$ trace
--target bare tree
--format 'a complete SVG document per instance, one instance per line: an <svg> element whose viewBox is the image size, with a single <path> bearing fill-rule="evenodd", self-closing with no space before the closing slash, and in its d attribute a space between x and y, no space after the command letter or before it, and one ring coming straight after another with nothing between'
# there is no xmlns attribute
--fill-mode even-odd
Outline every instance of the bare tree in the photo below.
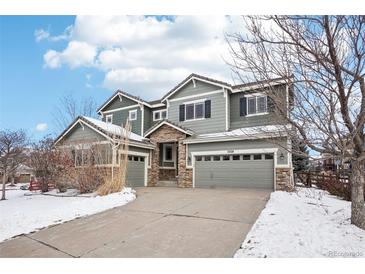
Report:
<svg viewBox="0 0 365 274"><path fill-rule="evenodd" d="M41 180L41 192L48 192L48 185L52 178L55 173L55 168L54 155L55 151L53 148L53 139L46 136L41 140L32 144L32 150L30 156L30 165L33 169L35 173L36 178Z"/></svg>
<svg viewBox="0 0 365 274"><path fill-rule="evenodd" d="M91 97L85 97L79 101L70 93L66 93L59 98L59 102L55 107L52 113L55 123L59 131L63 131L74 119L81 115L91 117L96 117L96 104L95 100Z"/></svg>
<svg viewBox="0 0 365 274"><path fill-rule="evenodd" d="M365 229L364 185L365 140L364 135L365 109L365 16L249 16L243 18L243 33L227 34L227 40L230 46L232 60L230 64L233 70L241 81L253 80L260 80L268 95L275 102L276 110L285 123L288 123L295 132L299 133L305 145L311 149L320 153L326 153L351 160L352 167L351 184L352 213L351 222L361 228ZM296 99L291 102L292 108L289 114L284 100L274 94L272 85L268 81L274 78L280 78L285 79ZM288 134L293 134L292 130L288 130Z"/></svg>
<svg viewBox="0 0 365 274"><path fill-rule="evenodd" d="M14 173L17 168L18 168L20 164L24 162L26 158L25 155L25 150L27 142L27 138L25 132L21 130L14 131L6 130L2 130L0 133L0 170L3 176L2 181L2 196L1 200L6 200L5 190L5 186L7 178L10 174Z"/></svg>

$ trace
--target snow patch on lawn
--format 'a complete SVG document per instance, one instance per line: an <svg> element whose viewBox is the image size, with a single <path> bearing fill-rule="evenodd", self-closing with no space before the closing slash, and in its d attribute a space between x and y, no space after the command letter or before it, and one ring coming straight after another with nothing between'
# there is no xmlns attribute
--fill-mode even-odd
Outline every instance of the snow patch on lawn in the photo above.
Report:
<svg viewBox="0 0 365 274"><path fill-rule="evenodd" d="M297 188L297 192L290 193L281 191L273 192L269 201L243 243L241 248L236 252L235 257L365 257L365 231L351 224L350 220L351 212L351 203L330 195L325 191L312 188Z"/></svg>
<svg viewBox="0 0 365 274"><path fill-rule="evenodd" d="M8 200L0 201L0 242L15 236L32 232L51 225L62 223L80 217L93 214L112 208L124 205L134 200L136 196L134 191L130 188L124 188L122 192L112 194L104 196L91 196L61 197L45 195L28 191L18 190L9 190L5 192Z"/></svg>

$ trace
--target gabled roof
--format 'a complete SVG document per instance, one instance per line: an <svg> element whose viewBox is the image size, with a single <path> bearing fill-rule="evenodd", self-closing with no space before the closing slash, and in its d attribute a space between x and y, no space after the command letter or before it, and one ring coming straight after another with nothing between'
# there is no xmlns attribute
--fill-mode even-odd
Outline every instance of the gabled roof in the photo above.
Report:
<svg viewBox="0 0 365 274"><path fill-rule="evenodd" d="M149 101L149 104L154 105L158 104L162 104L161 100L159 99L157 100Z"/></svg>
<svg viewBox="0 0 365 274"><path fill-rule="evenodd" d="M73 129L76 125L80 123L87 126L111 141L120 138L126 138L126 133L125 129L117 125L107 123L97 119L83 116L79 116L66 128L54 142L54 146L55 145L66 136L68 132ZM137 144L149 147L153 146L147 139L130 131L129 138L130 145Z"/></svg>
<svg viewBox="0 0 365 274"><path fill-rule="evenodd" d="M143 104L151 108L152 106L150 103L144 100L139 97L132 95L126 92L121 90L117 90L112 96L108 98L106 102L100 107L97 109L97 113L101 113L99 112L104 108L111 102L113 101L115 97L120 96L122 96L134 101L138 103Z"/></svg>
<svg viewBox="0 0 365 274"><path fill-rule="evenodd" d="M159 122L154 125L147 130L144 136L146 137L148 136L159 128L164 125L167 125L174 128L179 131L184 133L188 135L193 135L195 134L194 131L191 130L184 127L182 127L166 119Z"/></svg>
<svg viewBox="0 0 365 274"><path fill-rule="evenodd" d="M226 82L218 80L204 76L194 73L192 73L167 93L159 100L146 101L138 97L121 90L117 90L102 106L97 109L97 114L110 103L115 97L119 96L123 96L136 102L144 105L150 108L154 108L158 107L165 106L164 101L188 83L193 80L199 80L210 84L219 86L230 90L234 93L253 89L252 90L266 86L284 84L288 81L287 80L292 78L293 76L278 78L274 78L269 80L252 82L236 85L232 85Z"/></svg>
<svg viewBox="0 0 365 274"><path fill-rule="evenodd" d="M192 80L198 80L215 85L216 85L229 89L231 89L231 85L229 83L206 77L204 76L193 73L186 78L176 86L167 93L161 100L161 102L165 101L165 100L176 92L185 85Z"/></svg>
<svg viewBox="0 0 365 274"><path fill-rule="evenodd" d="M292 76L288 76L290 77L285 77L275 78L267 80L258 81L245 83L237 85L233 85L232 88L233 92L238 91L244 91L250 89L261 88L267 86L271 86L285 84L287 81L288 80L292 78Z"/></svg>

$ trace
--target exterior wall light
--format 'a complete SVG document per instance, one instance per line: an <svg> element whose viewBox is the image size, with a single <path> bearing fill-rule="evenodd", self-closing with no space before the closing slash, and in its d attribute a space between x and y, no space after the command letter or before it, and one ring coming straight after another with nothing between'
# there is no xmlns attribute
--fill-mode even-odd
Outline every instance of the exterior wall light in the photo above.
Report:
<svg viewBox="0 0 365 274"><path fill-rule="evenodd" d="M284 159L284 155L281 151L279 158L282 162Z"/></svg>

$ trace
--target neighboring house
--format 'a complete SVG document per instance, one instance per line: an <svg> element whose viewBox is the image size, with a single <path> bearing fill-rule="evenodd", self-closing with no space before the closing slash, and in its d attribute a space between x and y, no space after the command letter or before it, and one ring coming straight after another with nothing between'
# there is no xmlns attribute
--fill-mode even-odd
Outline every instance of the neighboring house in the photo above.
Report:
<svg viewBox="0 0 365 274"><path fill-rule="evenodd" d="M332 172L350 172L351 170L351 159L348 157L343 158L343 157L332 155L328 153L322 153L320 157L317 162L317 170L321 171Z"/></svg>
<svg viewBox="0 0 365 274"><path fill-rule="evenodd" d="M123 135L120 128L129 118L133 133L130 137L129 148L128 181L131 186L157 186L167 181L181 187L246 187L266 189L282 189L292 185L292 166L290 150L291 143L283 127L273 112L273 104L260 90L263 86L258 83L232 86L234 85L195 74L191 74L158 101L146 101L118 89L97 111L102 120L79 116L54 142L58 147L75 145L81 150L79 142L90 144L96 142L105 146L106 165L116 165L118 154L113 147L113 135ZM289 101L289 88L283 79L274 79L268 84ZM82 152L75 152L76 164L82 164Z"/></svg>
<svg viewBox="0 0 365 274"><path fill-rule="evenodd" d="M15 182L18 183L29 183L32 177L35 176L34 170L28 166L23 164L22 164L17 168L15 176Z"/></svg>
<svg viewBox="0 0 365 274"><path fill-rule="evenodd" d="M33 176L35 175L34 170L28 166L24 164L20 164L15 171L15 173L7 178L9 183L13 182L16 183L29 183L32 177Z"/></svg>

